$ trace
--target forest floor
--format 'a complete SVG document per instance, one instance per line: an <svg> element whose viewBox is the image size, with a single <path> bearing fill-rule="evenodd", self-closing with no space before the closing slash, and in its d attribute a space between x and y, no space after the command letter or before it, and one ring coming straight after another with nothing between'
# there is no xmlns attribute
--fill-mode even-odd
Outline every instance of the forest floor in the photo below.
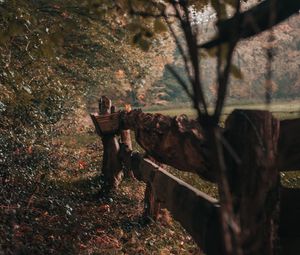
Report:
<svg viewBox="0 0 300 255"><path fill-rule="evenodd" d="M99 177L102 159L102 144L100 139L92 132L93 128L89 122L89 131L72 132L52 138L51 144L53 151L52 160L55 167L51 172L39 172L32 174L20 171L0 181L0 255L13 254L91 254L119 255L152 254L156 255L181 254L191 254L198 255L202 254L192 239L177 222L173 220L167 211L162 212L157 222L146 223L142 216L145 184L132 179L124 179L119 188L107 198L100 198L98 194L101 187L101 182ZM193 175L167 168L174 174L204 192L217 198L217 187ZM300 187L300 175L296 172L282 174L282 184L291 187ZM183 109L164 113L171 115L181 113ZM135 150L139 149L135 143Z"/></svg>
<svg viewBox="0 0 300 255"><path fill-rule="evenodd" d="M170 216L167 211L163 211L157 222L146 223L142 217L143 209L144 185L136 180L127 179L122 182L119 189L110 196L103 199L99 198L98 193L101 185L99 177L99 171L101 164L102 149L100 139L93 134L81 133L54 138L52 142L55 149L54 159L57 165L56 169L50 173L40 173L34 176L26 177L26 173L12 176L5 180L1 189L0 200L0 254L106 254L158 254L162 255L173 254L202 254L188 234Z"/></svg>

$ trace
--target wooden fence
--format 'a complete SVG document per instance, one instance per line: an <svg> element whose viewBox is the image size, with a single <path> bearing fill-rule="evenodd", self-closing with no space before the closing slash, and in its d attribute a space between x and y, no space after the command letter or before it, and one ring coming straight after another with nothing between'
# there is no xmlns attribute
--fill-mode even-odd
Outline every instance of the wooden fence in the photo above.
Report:
<svg viewBox="0 0 300 255"><path fill-rule="evenodd" d="M216 180L209 154L210 148L197 122L188 120L184 117L174 118L158 115L146 114L139 111L122 111L116 112L109 99L102 96L99 102L99 115L91 115L97 133L102 138L104 152L102 170L105 180L104 192L109 192L120 183L122 170L129 174L133 174L137 179L146 183L145 204L145 216L156 218L160 208L167 208L175 219L179 221L205 253L209 255L217 255L224 254L223 249L221 225L220 219L221 209L217 200L198 190L174 176L149 159L149 157L155 160L172 166L184 171L196 172L199 176L212 181ZM281 238L288 238L299 237L300 217L300 190L281 187L279 181L281 171L300 170L300 119L279 121L274 118L269 112L261 111L248 111L236 110L228 118L224 132L224 149L228 148L228 141L237 153L229 151L226 164L230 166L231 176L230 185L235 201L235 206L240 212L241 223L249 232L247 238L257 244L268 241L270 246L274 244L273 231ZM137 142L146 150L147 157L132 151L130 133L129 129L134 130ZM279 212L279 230L277 231L278 214ZM257 254L267 254L260 250ZM120 141L116 138L120 134Z"/></svg>

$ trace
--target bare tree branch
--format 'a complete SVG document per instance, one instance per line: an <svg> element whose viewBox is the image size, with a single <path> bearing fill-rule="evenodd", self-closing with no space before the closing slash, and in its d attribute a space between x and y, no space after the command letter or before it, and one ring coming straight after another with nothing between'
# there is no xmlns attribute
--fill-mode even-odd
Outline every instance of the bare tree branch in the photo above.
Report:
<svg viewBox="0 0 300 255"><path fill-rule="evenodd" d="M197 111L200 118L203 114L207 116L208 114L207 104L204 96L203 89L200 78L200 67L199 56L197 46L197 35L194 35L192 30L191 23L189 19L189 11L187 7L187 3L184 1L177 3L173 3L173 7L176 12L178 18L180 22L182 30L183 30L187 44L188 51L190 60L191 60L193 71L192 83L194 95L194 107ZM184 16L181 14L179 9L181 6L182 10L183 8Z"/></svg>
<svg viewBox="0 0 300 255"><path fill-rule="evenodd" d="M273 0L266 0L254 7L229 19L222 21L218 22L219 33L218 37L210 41L199 46L201 48L211 48L221 44L232 40L232 38L240 39L249 37L260 33L270 28L286 19L296 13L300 11L300 1L296 0L277 0L275 6L276 17L272 25L269 21L271 13L270 10ZM238 31L233 30L234 24L239 24Z"/></svg>
<svg viewBox="0 0 300 255"><path fill-rule="evenodd" d="M229 78L231 65L231 62L235 46L236 46L236 42L231 42L228 46L228 52L226 58L226 62L225 66L224 71L221 71L221 56L218 56L218 70L218 92L216 106L215 104L214 119L217 121L219 121L225 101L225 99L227 92ZM221 51L221 49L218 50Z"/></svg>

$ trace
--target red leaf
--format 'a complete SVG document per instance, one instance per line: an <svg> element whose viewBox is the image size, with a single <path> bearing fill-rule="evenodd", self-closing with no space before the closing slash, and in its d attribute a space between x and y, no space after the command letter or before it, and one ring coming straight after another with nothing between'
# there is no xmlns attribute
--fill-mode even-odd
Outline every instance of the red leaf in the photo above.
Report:
<svg viewBox="0 0 300 255"><path fill-rule="evenodd" d="M79 166L79 170L80 168L81 170L86 168L86 162L82 161L80 161L78 162Z"/></svg>

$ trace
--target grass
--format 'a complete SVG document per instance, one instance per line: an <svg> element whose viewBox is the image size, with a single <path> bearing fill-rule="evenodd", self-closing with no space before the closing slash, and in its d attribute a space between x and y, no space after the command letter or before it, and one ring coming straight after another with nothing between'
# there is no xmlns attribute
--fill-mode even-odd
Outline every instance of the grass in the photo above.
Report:
<svg viewBox="0 0 300 255"><path fill-rule="evenodd" d="M229 105L225 107L224 106L223 115L225 119L234 109L240 109L263 110L268 110L272 112L276 118L283 119L296 118L300 118L300 101L296 100L297 101L283 102L275 102L270 105L260 104L249 104L233 105ZM196 118L196 113L194 109L183 105L182 107L176 108L176 107L168 109L160 109L150 110L147 112L156 113L160 113L166 115L172 116L176 116L181 114L185 114L191 118ZM209 108L209 111L212 112L213 108Z"/></svg>

